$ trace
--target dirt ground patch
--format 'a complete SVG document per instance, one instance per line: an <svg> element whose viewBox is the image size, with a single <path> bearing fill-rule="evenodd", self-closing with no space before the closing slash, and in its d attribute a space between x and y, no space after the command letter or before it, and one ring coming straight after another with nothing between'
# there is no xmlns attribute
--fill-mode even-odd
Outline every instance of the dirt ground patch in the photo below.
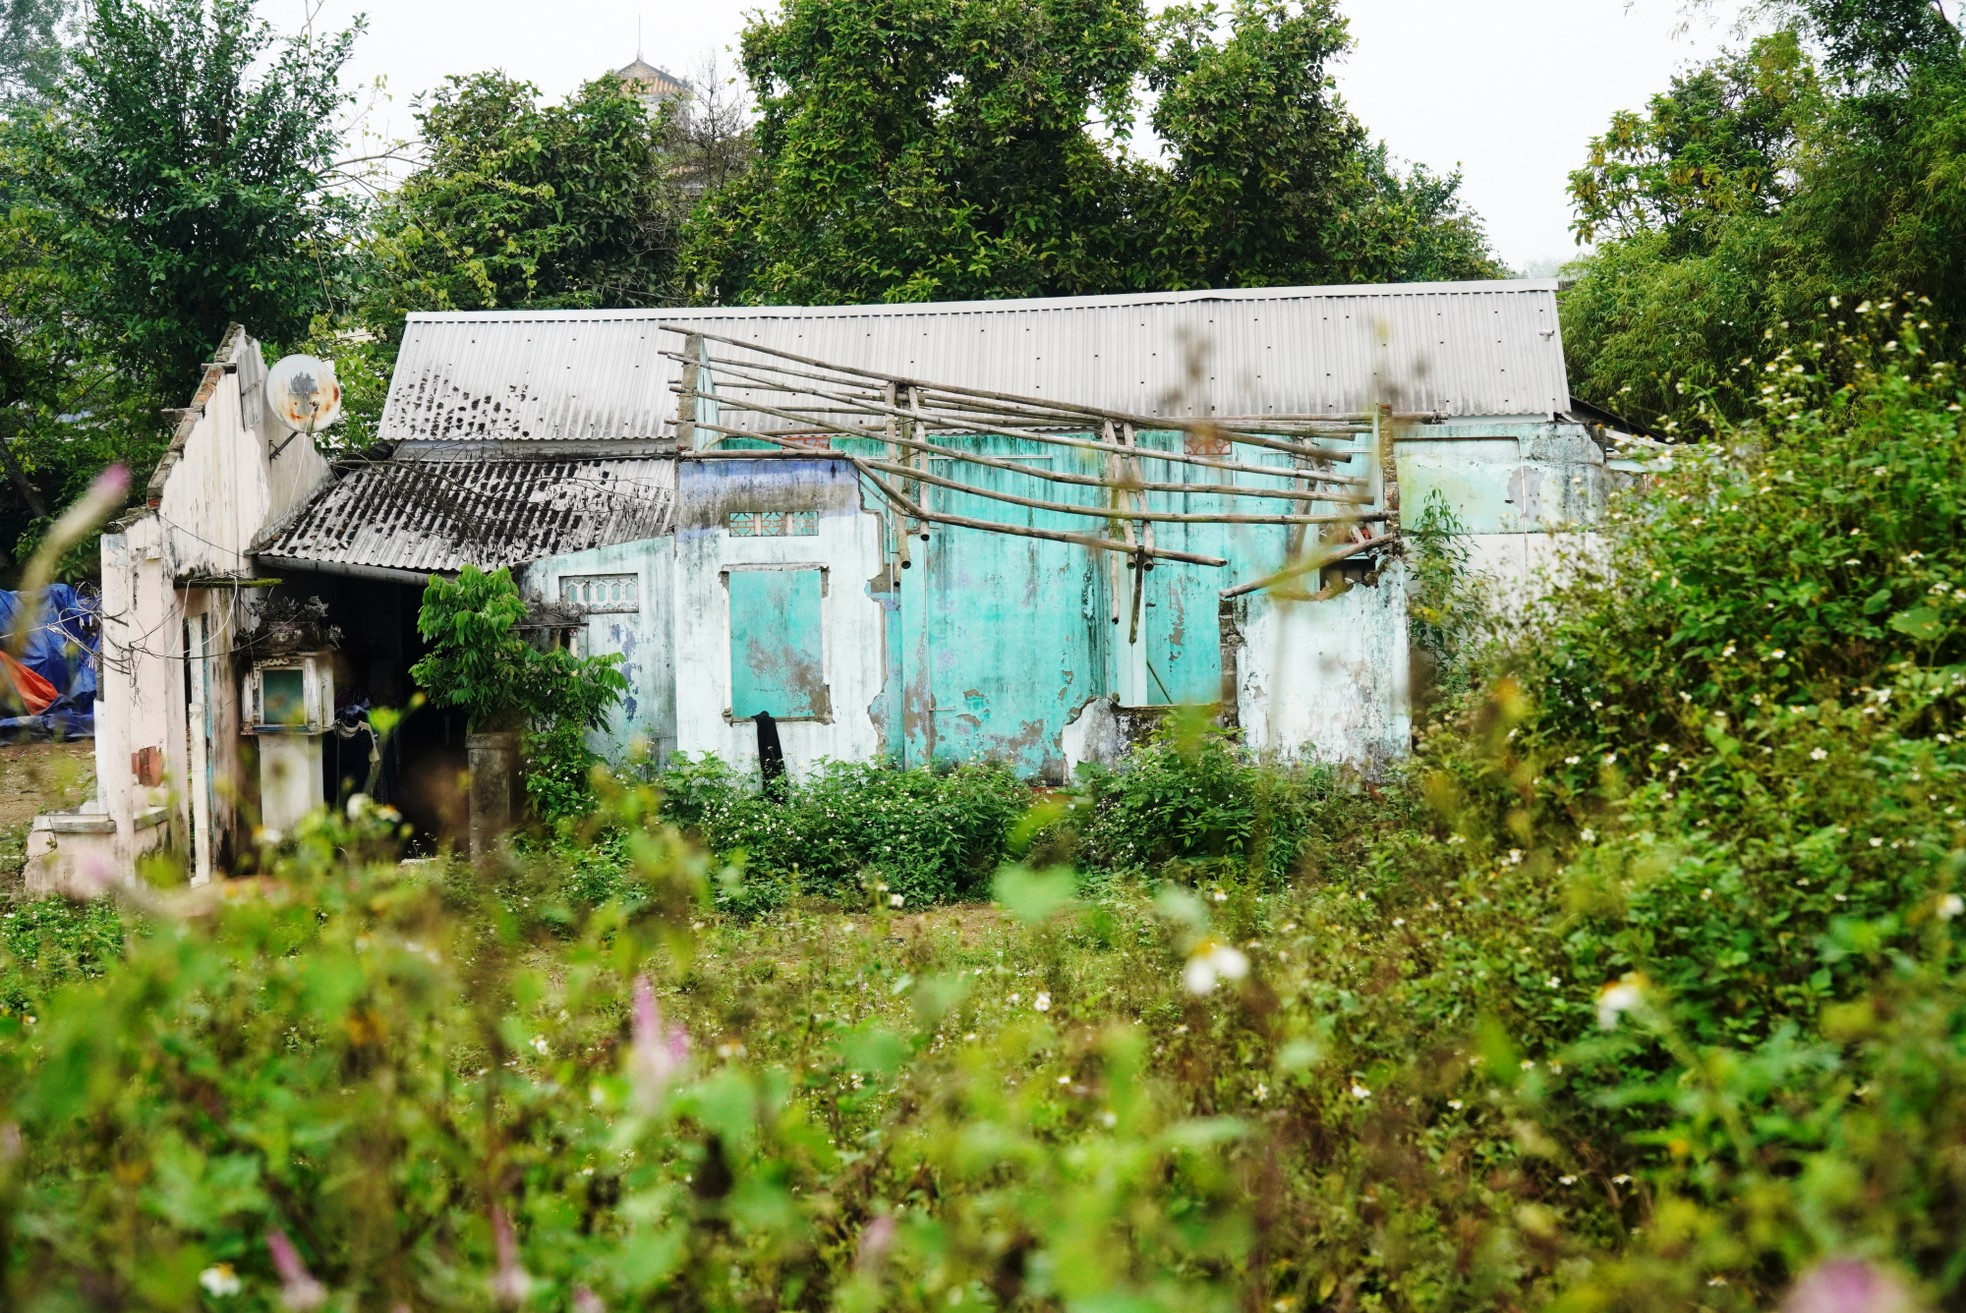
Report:
<svg viewBox="0 0 1966 1313"><path fill-rule="evenodd" d="M42 811L71 808L87 800L93 790L93 743L89 741L0 745L0 885L10 885L17 880L24 863L26 838L33 816Z"/></svg>

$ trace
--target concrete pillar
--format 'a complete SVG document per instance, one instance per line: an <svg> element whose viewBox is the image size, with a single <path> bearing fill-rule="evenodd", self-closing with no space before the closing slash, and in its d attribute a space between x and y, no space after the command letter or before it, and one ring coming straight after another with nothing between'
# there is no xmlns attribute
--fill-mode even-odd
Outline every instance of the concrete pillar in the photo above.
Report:
<svg viewBox="0 0 1966 1313"><path fill-rule="evenodd" d="M507 732L473 733L466 736L469 774L469 840L471 857L479 860L492 854L513 825L520 774L518 734Z"/></svg>

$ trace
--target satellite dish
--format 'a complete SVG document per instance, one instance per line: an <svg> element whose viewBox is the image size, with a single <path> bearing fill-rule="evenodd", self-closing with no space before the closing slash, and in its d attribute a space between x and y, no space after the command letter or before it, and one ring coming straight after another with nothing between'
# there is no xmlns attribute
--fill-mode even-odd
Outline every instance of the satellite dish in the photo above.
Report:
<svg viewBox="0 0 1966 1313"><path fill-rule="evenodd" d="M343 394L332 363L312 356L294 355L282 359L271 368L266 383L266 403L282 424L292 431L312 433L333 425L341 414Z"/></svg>

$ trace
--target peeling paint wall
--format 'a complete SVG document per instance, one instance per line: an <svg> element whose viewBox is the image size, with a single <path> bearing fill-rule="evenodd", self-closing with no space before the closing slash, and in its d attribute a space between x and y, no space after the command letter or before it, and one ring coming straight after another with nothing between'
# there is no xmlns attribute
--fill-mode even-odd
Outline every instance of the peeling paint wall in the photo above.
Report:
<svg viewBox="0 0 1966 1313"><path fill-rule="evenodd" d="M1411 740L1406 590L1404 569L1395 563L1382 571L1377 585L1356 585L1337 597L1317 602L1279 601L1260 593L1238 599L1234 605L1242 642L1234 682L1238 715L1247 747L1265 758L1346 762L1374 772L1407 755Z"/></svg>
<svg viewBox="0 0 1966 1313"><path fill-rule="evenodd" d="M522 590L530 599L577 606L588 612L581 644L582 655L619 653L630 690L606 729L592 737L595 750L617 763L630 753L651 752L659 761L676 749L676 682L673 608L675 588L673 537L642 540L547 558L525 568ZM632 594L624 598L619 588L598 589L598 583L633 579ZM582 600L600 595L600 602Z"/></svg>
<svg viewBox="0 0 1966 1313"><path fill-rule="evenodd" d="M776 709L789 766L802 771L821 759L886 757L913 765L981 758L1009 761L1029 777L1061 779L1075 762L1108 754L1118 717L1229 696L1250 748L1274 758L1343 761L1376 770L1406 755L1411 737L1405 571L1397 560L1325 601L1291 601L1256 593L1228 608L1237 641L1223 646L1221 589L1273 571L1288 557L1290 530L1277 525L1158 524L1159 545L1229 558L1227 569L1163 563L1144 577L1138 643L1131 643L1133 574L1115 556L1082 546L939 524L908 536L840 458L729 450L677 462L676 534L539 561L525 576L534 597L564 602L567 580L633 574L641 597L635 612L591 615L589 647L628 655L634 706L607 735L612 756L636 737L755 770L755 729L732 690ZM1437 489L1465 526L1474 569L1498 580L1505 599L1539 589L1552 564L1593 547L1589 532L1615 479L1593 439L1578 426L1496 420L1429 426L1401 436L1396 449L1401 502L1410 519ZM1096 531L1101 521L925 486L931 510L1032 528ZM1079 490L1006 469L964 467L963 481L1016 495L1060 499ZM975 439L982 453L1056 469L1079 455L1008 438ZM1193 513L1240 509L1211 494L1153 493L1153 507ZM1197 470L1188 481L1218 481L1220 474Z"/></svg>
<svg viewBox="0 0 1966 1313"><path fill-rule="evenodd" d="M782 721L779 730L789 769L806 772L823 758L866 759L879 755L884 747L876 719L887 664L883 601L873 594L870 582L882 567L881 519L862 510L858 476L845 460L815 459L686 459L679 462L672 618L676 677L676 748L692 754L713 753L742 770L756 770L756 727L748 720L733 720L729 575L734 571L791 567L825 572L819 635L828 714L820 718ZM794 512L814 513L799 523L731 518L788 515Z"/></svg>
<svg viewBox="0 0 1966 1313"><path fill-rule="evenodd" d="M256 573L247 546L264 526L306 498L329 474L310 437L285 433L263 405L266 365L257 342L235 326L206 372L147 489L147 506L114 525L101 539L104 617L96 717L96 796L81 811L114 822L105 847L126 873L135 854L155 846L161 832L192 861L194 877L209 874L225 857L255 795L257 781L247 778L239 731L242 663L241 638L251 624L257 594L234 585ZM64 855L59 837L45 877L59 881L82 846Z"/></svg>

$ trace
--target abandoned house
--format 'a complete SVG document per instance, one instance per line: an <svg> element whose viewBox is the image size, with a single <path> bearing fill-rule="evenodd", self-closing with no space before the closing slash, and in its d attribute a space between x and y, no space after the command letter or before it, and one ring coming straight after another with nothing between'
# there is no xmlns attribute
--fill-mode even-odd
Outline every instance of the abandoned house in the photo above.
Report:
<svg viewBox="0 0 1966 1313"><path fill-rule="evenodd" d="M1553 281L1501 281L860 307L424 314L410 316L374 448L333 463L263 414L259 347L236 331L208 373L142 508L105 537L99 797L81 814L43 818L43 858L64 863L178 844L200 876L227 869L255 819L378 789L430 834L442 834L462 755L455 718L425 709L381 746L361 723L365 708L408 705L421 589L432 573L511 566L542 617L583 651L620 653L631 691L604 737L609 755L709 753L755 767L754 717L771 713L794 772L828 757L924 764L994 757L1037 779L1063 780L1078 761L1111 757L1165 707L1210 703L1256 753L1379 765L1409 750L1409 651L1401 523L1437 496L1456 518L1475 569L1510 584L1531 579L1601 515L1616 462L1570 401ZM299 784L261 785L270 752L294 755Z"/></svg>

